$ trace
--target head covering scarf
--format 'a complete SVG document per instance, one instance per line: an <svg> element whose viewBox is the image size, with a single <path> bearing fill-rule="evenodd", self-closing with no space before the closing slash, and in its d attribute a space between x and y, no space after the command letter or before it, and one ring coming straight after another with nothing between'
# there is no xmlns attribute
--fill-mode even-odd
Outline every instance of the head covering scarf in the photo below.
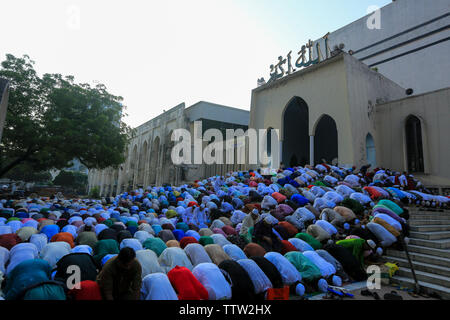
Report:
<svg viewBox="0 0 450 320"><path fill-rule="evenodd" d="M55 266L59 259L68 254L71 252L71 247L69 243L63 241L59 241L57 242L53 242L49 243L44 247L40 253L40 258L47 261L53 269Z"/></svg>
<svg viewBox="0 0 450 320"><path fill-rule="evenodd" d="M18 264L24 261L32 259L38 259L39 255L38 249L35 244L29 243L19 243L12 248L9 253L9 262L6 271L7 276Z"/></svg>
<svg viewBox="0 0 450 320"><path fill-rule="evenodd" d="M39 234L34 234L30 237L29 242L35 244L38 249L39 253L41 251L48 242L48 239L46 235L45 234L37 233Z"/></svg>
<svg viewBox="0 0 450 320"><path fill-rule="evenodd" d="M333 266L336 270L336 274L346 281L348 281L349 278L344 269L341 263L337 260L325 250L321 249L315 251L317 254L329 263L333 265Z"/></svg>
<svg viewBox="0 0 450 320"><path fill-rule="evenodd" d="M255 290L255 294L260 294L265 293L268 289L273 287L271 281L261 269L255 261L250 259L242 259L236 262L243 267L249 276L254 286Z"/></svg>
<svg viewBox="0 0 450 320"><path fill-rule="evenodd" d="M189 243L184 249L185 252L194 267L199 264L202 263L208 262L212 262L212 261L208 254L203 246L197 243Z"/></svg>
<svg viewBox="0 0 450 320"><path fill-rule="evenodd" d="M97 282L89 280L86 280L79 283L80 287L79 289L75 288L69 290L68 295L72 297L75 301L82 300L87 300L91 301L98 300L102 300L102 296L101 293L100 288Z"/></svg>
<svg viewBox="0 0 450 320"><path fill-rule="evenodd" d="M192 237L196 239L198 242L200 238L201 237L199 233L197 231L193 230L189 230L184 234L188 237Z"/></svg>
<svg viewBox="0 0 450 320"><path fill-rule="evenodd" d="M280 274L282 278L283 283L286 285L291 285L296 283L302 280L302 277L299 271L295 267L292 263L279 253L275 252L268 252L264 257L272 263L276 267Z"/></svg>
<svg viewBox="0 0 450 320"><path fill-rule="evenodd" d="M167 273L176 266L180 266L185 267L190 270L194 269L193 268L192 264L183 249L176 247L167 247L161 254L158 259L160 265L163 270Z"/></svg>
<svg viewBox="0 0 450 320"><path fill-rule="evenodd" d="M158 233L158 237L162 239L165 243L170 240L177 240L172 232L172 231L165 229L166 230L162 230Z"/></svg>
<svg viewBox="0 0 450 320"><path fill-rule="evenodd" d="M322 277L320 270L314 263L304 256L301 252L295 251L285 254L285 258L291 262L301 274L303 280L307 281L312 282Z"/></svg>
<svg viewBox="0 0 450 320"><path fill-rule="evenodd" d="M176 240L170 240L166 242L167 247L175 247L180 248L180 243Z"/></svg>
<svg viewBox="0 0 450 320"><path fill-rule="evenodd" d="M336 273L336 270L333 265L329 263L314 251L307 251L303 253L304 256L310 260L320 269L322 276L326 278L330 277Z"/></svg>
<svg viewBox="0 0 450 320"><path fill-rule="evenodd" d="M288 252L295 251L299 251L298 249L287 240L282 240L283 250L282 248L281 254L286 254Z"/></svg>
<svg viewBox="0 0 450 320"><path fill-rule="evenodd" d="M23 242L25 242L29 240L33 234L37 234L38 232L38 230L36 228L32 227L23 227L18 230L17 231L16 233Z"/></svg>
<svg viewBox="0 0 450 320"><path fill-rule="evenodd" d="M46 281L50 280L51 272L52 268L48 262L44 260L38 259L34 259L28 260L22 262L14 268L8 277L4 291L6 300L16 300L21 292L27 288L33 285Z"/></svg>
<svg viewBox="0 0 450 320"><path fill-rule="evenodd" d="M310 251L314 251L313 247L309 245L306 241L296 238L291 238L287 240L300 252Z"/></svg>
<svg viewBox="0 0 450 320"><path fill-rule="evenodd" d="M73 237L71 233L65 232L61 232L56 234L51 238L51 242L63 241L68 243L71 247L72 248L75 246Z"/></svg>
<svg viewBox="0 0 450 320"><path fill-rule="evenodd" d="M0 246L5 248L9 250L17 244L23 241L21 239L18 235L12 233L10 234L6 234L0 235Z"/></svg>
<svg viewBox="0 0 450 320"><path fill-rule="evenodd" d="M247 272L240 264L235 261L229 260L225 260L219 264L219 267L225 275L225 277L231 285L232 293L232 300L243 301L251 301L256 300L255 288L251 279Z"/></svg>
<svg viewBox="0 0 450 320"><path fill-rule="evenodd" d="M298 233L295 237L302 240L306 242L315 250L320 249L322 248L322 244L312 236L306 233Z"/></svg>
<svg viewBox="0 0 450 320"><path fill-rule="evenodd" d="M247 257L262 256L262 257L266 254L266 250L263 247L256 243L248 243L243 250L244 252Z"/></svg>
<svg viewBox="0 0 450 320"><path fill-rule="evenodd" d="M214 244L214 239L209 236L201 236L199 240L199 243L204 246L208 245L209 244Z"/></svg>
<svg viewBox="0 0 450 320"><path fill-rule="evenodd" d="M177 265L171 270L167 274L167 275L173 287L178 293L178 300L209 300L208 292L204 286L200 283L188 268L181 266Z"/></svg>
<svg viewBox="0 0 450 320"><path fill-rule="evenodd" d="M160 238L148 238L150 239L145 240L143 244L143 248L151 250L156 253L155 254L159 257L162 252L167 248L167 246L164 241Z"/></svg>
<svg viewBox="0 0 450 320"><path fill-rule="evenodd" d="M141 242L137 239L131 238L127 238L123 240L122 240L119 248L122 249L126 247L132 248L135 251L142 250L143 248Z"/></svg>
<svg viewBox="0 0 450 320"><path fill-rule="evenodd" d="M97 235L98 240L104 240L111 239L115 241L117 241L117 232L115 229L111 228L107 228L103 230Z"/></svg>
<svg viewBox="0 0 450 320"><path fill-rule="evenodd" d="M209 244L205 246L205 249L211 260L214 264L219 265L222 261L231 259L225 252L221 246L217 244Z"/></svg>
<svg viewBox="0 0 450 320"><path fill-rule="evenodd" d="M324 250L325 250L338 261L340 262L344 269L346 273L356 281L362 281L367 279L367 275L365 271L361 266L360 261L346 248L340 245L330 243L324 246Z"/></svg>
<svg viewBox="0 0 450 320"><path fill-rule="evenodd" d="M247 257L244 252L241 248L234 244L228 244L224 246L223 247L223 248L225 252L232 260L236 261L242 259L247 259Z"/></svg>
<svg viewBox="0 0 450 320"><path fill-rule="evenodd" d="M221 234L215 234L211 235L212 240L213 238L214 243L220 245L222 248L224 245L231 244L231 242L227 240L225 236Z"/></svg>
<svg viewBox="0 0 450 320"><path fill-rule="evenodd" d="M147 250L137 250L136 253L136 258L139 262L141 266L142 270L142 278L143 278L150 274L155 273L160 273L164 272L162 268L160 266L158 261L158 257L154 251L145 249Z"/></svg>
<svg viewBox="0 0 450 320"><path fill-rule="evenodd" d="M159 272L161 273L154 273L146 275L142 280L141 297L144 300L178 300L177 295L171 284L169 279L166 274Z"/></svg>
<svg viewBox="0 0 450 320"><path fill-rule="evenodd" d="M78 245L73 248L72 247L71 253L86 253L92 255L93 255L93 248L88 245Z"/></svg>
<svg viewBox="0 0 450 320"><path fill-rule="evenodd" d="M200 229L198 233L201 235L199 236L212 236L210 235L214 234L212 230L208 228L204 228Z"/></svg>
<svg viewBox="0 0 450 320"><path fill-rule="evenodd" d="M51 240L53 236L57 234L60 230L59 226L58 226L54 224L50 224L52 225L48 225L44 226L41 230L41 233L45 234L47 237L49 242Z"/></svg>
<svg viewBox="0 0 450 320"><path fill-rule="evenodd" d="M119 252L119 246L116 240L110 239L106 239L104 240L99 240L96 244L94 248L94 258L99 264L102 260L105 255L109 254L118 254Z"/></svg>
<svg viewBox="0 0 450 320"><path fill-rule="evenodd" d="M143 243L149 238L153 238L153 235L146 231L138 231L132 236L141 242L142 243Z"/></svg>
<svg viewBox="0 0 450 320"><path fill-rule="evenodd" d="M197 243L199 242L195 239L197 238L191 237L186 237L188 236L184 237L183 237L180 242L180 246L183 250L188 244L193 243Z"/></svg>
<svg viewBox="0 0 450 320"><path fill-rule="evenodd" d="M269 279L274 289L275 288L282 288L283 286L283 282L282 277L280 273L273 263L272 264L269 260L264 257L252 257L250 259L256 262L256 263L264 273Z"/></svg>
<svg viewBox="0 0 450 320"><path fill-rule="evenodd" d="M199 280L206 289L208 293L209 300L216 300L231 299L231 293L232 295L231 287L218 267L218 266L212 263L202 263L193 268L192 274Z"/></svg>
<svg viewBox="0 0 450 320"><path fill-rule="evenodd" d="M175 237L177 241L180 241L185 235L184 231L180 229L176 229L172 231L172 232Z"/></svg>

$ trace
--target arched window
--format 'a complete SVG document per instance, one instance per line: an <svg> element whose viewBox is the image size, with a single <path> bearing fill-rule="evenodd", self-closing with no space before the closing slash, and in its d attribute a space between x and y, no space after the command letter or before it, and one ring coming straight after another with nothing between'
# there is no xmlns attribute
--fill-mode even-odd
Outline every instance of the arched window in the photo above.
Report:
<svg viewBox="0 0 450 320"><path fill-rule="evenodd" d="M420 119L415 116L411 115L407 118L405 127L406 139L407 163L409 172L424 172L424 160L423 151L422 132L422 128Z"/></svg>

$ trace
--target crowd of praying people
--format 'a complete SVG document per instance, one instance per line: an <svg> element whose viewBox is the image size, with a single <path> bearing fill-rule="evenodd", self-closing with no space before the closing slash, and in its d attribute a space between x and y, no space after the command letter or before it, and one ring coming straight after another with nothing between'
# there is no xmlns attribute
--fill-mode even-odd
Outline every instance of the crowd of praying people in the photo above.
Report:
<svg viewBox="0 0 450 320"><path fill-rule="evenodd" d="M177 187L169 185L152 186L101 199L66 199L62 197L45 198L35 195L21 199L4 199L0 201L0 299L11 300L242 300L251 301L272 299L281 293L286 297L303 297L347 284L367 279L366 266L380 260L387 247L403 251L401 238L408 243L409 208L416 206L440 210L449 208L450 197L433 195L410 175L365 165L359 170L324 164L314 166L282 168L269 175L262 175L260 170L232 172Z"/></svg>

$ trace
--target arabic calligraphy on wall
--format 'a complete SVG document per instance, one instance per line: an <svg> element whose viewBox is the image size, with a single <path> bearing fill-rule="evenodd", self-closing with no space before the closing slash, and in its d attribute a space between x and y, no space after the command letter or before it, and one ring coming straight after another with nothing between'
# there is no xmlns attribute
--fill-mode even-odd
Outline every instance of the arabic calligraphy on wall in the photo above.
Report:
<svg viewBox="0 0 450 320"><path fill-rule="evenodd" d="M325 46L325 59L319 42L314 42L310 39L306 44L302 46L300 51L298 53L298 58L293 65L292 51L289 52L286 57L280 56L278 58L278 63L270 65L270 78L267 83L271 83L285 76L293 73L299 69L304 68L317 64L322 61L327 59L331 56L331 52L329 44L329 32L323 37ZM263 78L257 81L264 81Z"/></svg>

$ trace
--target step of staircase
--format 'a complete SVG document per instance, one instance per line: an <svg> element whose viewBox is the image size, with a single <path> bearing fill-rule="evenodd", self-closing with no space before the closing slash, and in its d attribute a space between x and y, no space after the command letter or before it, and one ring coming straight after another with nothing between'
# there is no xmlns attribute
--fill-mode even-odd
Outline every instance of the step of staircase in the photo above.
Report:
<svg viewBox="0 0 450 320"><path fill-rule="evenodd" d="M420 239L429 240L433 240L450 239L450 231L439 231L435 232L410 232L410 238Z"/></svg>
<svg viewBox="0 0 450 320"><path fill-rule="evenodd" d="M450 268L446 266L438 266L431 263L432 262L428 263L420 262L413 260L412 263L414 267L415 271L422 271L446 277L450 277ZM384 259L388 262L397 263L398 267L410 268L409 262L408 262L407 258L402 258L390 256L385 256Z"/></svg>
<svg viewBox="0 0 450 320"><path fill-rule="evenodd" d="M440 212L411 209L408 223L410 227L410 240L407 247L419 284L430 291L434 291L445 299L450 299L450 211ZM414 281L412 271L405 252L396 250L388 249L386 252L385 261L393 262L398 264L399 269L392 279L393 282L406 286L414 288Z"/></svg>
<svg viewBox="0 0 450 320"><path fill-rule="evenodd" d="M443 215L431 214L427 215L423 214L413 214L415 215L410 215L409 221L424 220L437 220L448 221L450 224L450 215Z"/></svg>
<svg viewBox="0 0 450 320"><path fill-rule="evenodd" d="M428 272L415 270L415 273L418 280L442 286L448 288L450 288L450 278L448 277L430 273ZM413 277L412 272L410 268L402 267L396 273L396 275L401 276L408 278L413 279Z"/></svg>
<svg viewBox="0 0 450 320"><path fill-rule="evenodd" d="M450 250L446 249L442 249L423 247L424 246L410 245L409 243L408 247L408 251L414 253L419 253L446 258L450 259Z"/></svg>
<svg viewBox="0 0 450 320"><path fill-rule="evenodd" d="M450 239L431 240L427 240L414 238L410 238L410 242L409 243L410 245L414 245L421 246L429 248L446 249L450 248Z"/></svg>
<svg viewBox="0 0 450 320"><path fill-rule="evenodd" d="M450 225L410 225L410 229L411 231L424 232L444 231L450 231Z"/></svg>
<svg viewBox="0 0 450 320"><path fill-rule="evenodd" d="M409 252L410 258L414 261L425 263L433 264L433 265L446 267L450 266L450 258L446 258L427 254L413 252ZM386 253L386 256L397 258L400 258L405 260L407 259L405 251L401 251L388 249Z"/></svg>
<svg viewBox="0 0 450 320"><path fill-rule="evenodd" d="M450 226L450 221L442 220L409 220L408 222L410 226L416 226L441 225L445 225Z"/></svg>
<svg viewBox="0 0 450 320"><path fill-rule="evenodd" d="M443 299L448 300L450 300L450 289L442 286L427 282L418 280L419 285L425 287L429 293L434 292L435 292L440 295ZM395 275L391 280L394 283L401 284L399 285L407 287L411 288L415 287L414 279L405 277Z"/></svg>

